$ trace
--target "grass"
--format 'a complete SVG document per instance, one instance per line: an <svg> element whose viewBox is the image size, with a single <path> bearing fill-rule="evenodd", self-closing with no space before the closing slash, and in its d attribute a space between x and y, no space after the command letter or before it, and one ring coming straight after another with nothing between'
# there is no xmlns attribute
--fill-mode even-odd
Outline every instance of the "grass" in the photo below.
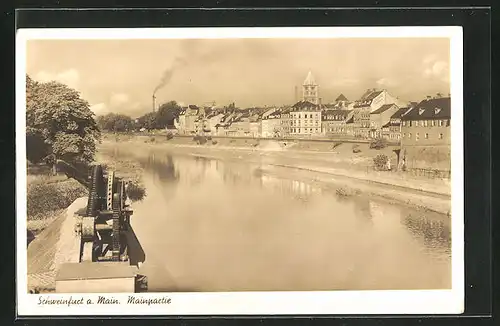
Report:
<svg viewBox="0 0 500 326"><path fill-rule="evenodd" d="M87 190L75 180L69 179L63 175L51 175L47 173L47 168L43 166L31 166L28 170L27 183L27 229L36 234L42 231L76 199L87 195Z"/></svg>

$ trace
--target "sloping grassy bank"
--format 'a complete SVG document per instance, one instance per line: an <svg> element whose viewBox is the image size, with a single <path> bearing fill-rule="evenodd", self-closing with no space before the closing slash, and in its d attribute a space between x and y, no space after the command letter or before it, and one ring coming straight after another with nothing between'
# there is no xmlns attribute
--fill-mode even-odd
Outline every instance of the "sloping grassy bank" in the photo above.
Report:
<svg viewBox="0 0 500 326"><path fill-rule="evenodd" d="M88 195L86 189L75 180L69 179L65 176L58 175L54 176L48 173L46 168L44 172L33 174L28 168L27 187L27 229L35 236L54 220L77 198Z"/></svg>

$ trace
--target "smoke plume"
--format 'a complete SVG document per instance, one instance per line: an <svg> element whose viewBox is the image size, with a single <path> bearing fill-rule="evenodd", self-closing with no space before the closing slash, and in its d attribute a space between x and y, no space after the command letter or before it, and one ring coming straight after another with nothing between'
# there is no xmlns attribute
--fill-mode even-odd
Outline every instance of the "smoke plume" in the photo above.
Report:
<svg viewBox="0 0 500 326"><path fill-rule="evenodd" d="M153 94L154 95L160 89L167 85L171 79L175 71L180 68L186 64L185 60L178 57L176 57L170 68L164 71L164 72L159 83L155 88Z"/></svg>

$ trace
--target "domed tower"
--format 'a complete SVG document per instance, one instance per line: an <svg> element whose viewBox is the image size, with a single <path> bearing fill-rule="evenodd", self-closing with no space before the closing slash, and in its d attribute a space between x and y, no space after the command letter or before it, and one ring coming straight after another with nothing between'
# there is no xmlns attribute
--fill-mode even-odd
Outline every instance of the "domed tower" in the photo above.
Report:
<svg viewBox="0 0 500 326"><path fill-rule="evenodd" d="M318 90L319 86L315 81L311 71L309 71L307 76L302 86L303 90L303 100L306 101L316 104L320 104L319 101L319 94Z"/></svg>

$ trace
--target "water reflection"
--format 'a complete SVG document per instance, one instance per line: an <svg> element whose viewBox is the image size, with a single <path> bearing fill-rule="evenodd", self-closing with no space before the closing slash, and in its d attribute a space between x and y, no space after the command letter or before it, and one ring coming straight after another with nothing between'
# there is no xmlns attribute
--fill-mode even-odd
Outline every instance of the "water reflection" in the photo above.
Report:
<svg viewBox="0 0 500 326"><path fill-rule="evenodd" d="M221 161L197 157L155 153L134 158L142 163L145 171L143 177L149 194L144 201L134 207L135 215L141 219L134 227L148 255L144 266L151 291L193 289L197 291L383 289L448 288L451 284L450 255L450 228L439 217L364 197L339 198L333 189L299 178L278 177L267 171L265 166L235 161Z"/></svg>

